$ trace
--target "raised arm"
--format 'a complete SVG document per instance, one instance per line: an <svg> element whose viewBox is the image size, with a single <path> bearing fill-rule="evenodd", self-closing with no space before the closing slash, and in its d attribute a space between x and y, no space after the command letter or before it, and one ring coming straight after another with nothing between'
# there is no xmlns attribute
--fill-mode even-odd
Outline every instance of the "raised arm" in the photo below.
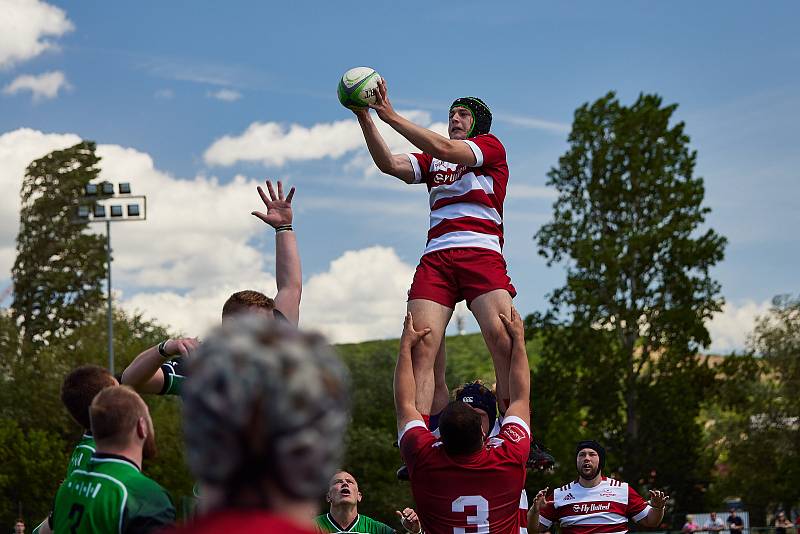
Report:
<svg viewBox="0 0 800 534"><path fill-rule="evenodd" d="M524 330L522 319L516 309L512 306L510 319L501 313L500 316L512 340L512 347L509 376L509 384L510 404L505 416L515 416L521 418L528 426L530 422L530 368L525 345Z"/></svg>
<svg viewBox="0 0 800 534"><path fill-rule="evenodd" d="M378 91L376 97L376 104L369 106L377 111L378 116L420 150L443 161L470 166L476 165L476 156L468 144L462 140L452 140L415 124L398 114L394 109L389 100L385 80L380 80L378 84Z"/></svg>
<svg viewBox="0 0 800 534"><path fill-rule="evenodd" d="M292 227L293 215L291 203L295 192L294 186L284 198L282 181L277 181L277 196L271 182L266 180L269 197L259 185L257 189L268 212L264 213L255 211L251 213L275 229L276 246L275 251L277 292L274 299L276 308L293 324L297 325L299 321L299 308L302 290L302 278L301 265L295 233Z"/></svg>
<svg viewBox="0 0 800 534"><path fill-rule="evenodd" d="M378 130L371 117L368 108L362 109L353 109L363 133L368 149L373 160L380 171L384 173L398 178L407 183L413 183L415 178L413 167L407 156L403 154L392 154L385 141Z"/></svg>
<svg viewBox="0 0 800 534"><path fill-rule="evenodd" d="M198 338L178 338L176 339L169 339L164 342L161 350L164 354L159 351L160 344L149 348L139 354L123 372L122 377L122 384L130 386L140 393L149 393L156 394L162 391L164 384L164 374L160 367L167 360L174 356L189 356L199 345Z"/></svg>
<svg viewBox="0 0 800 534"><path fill-rule="evenodd" d="M394 377L394 394L398 431L402 430L410 420L423 420L421 415L416 408L416 401L415 397L416 387L413 371L411 357L412 348L424 337L430 333L431 329L427 328L419 332L414 330L412 316L410 312L406 314L403 332L401 336L399 350Z"/></svg>

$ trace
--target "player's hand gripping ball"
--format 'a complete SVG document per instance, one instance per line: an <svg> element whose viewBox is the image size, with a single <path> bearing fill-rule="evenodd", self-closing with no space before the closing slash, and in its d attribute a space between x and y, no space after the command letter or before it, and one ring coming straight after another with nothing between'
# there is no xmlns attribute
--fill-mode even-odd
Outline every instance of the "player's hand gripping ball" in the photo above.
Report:
<svg viewBox="0 0 800 534"><path fill-rule="evenodd" d="M376 102L376 97L378 89L378 83L382 78L374 69L367 67L356 67L345 72L339 82L337 91L339 100L343 106L352 109L363 109Z"/></svg>

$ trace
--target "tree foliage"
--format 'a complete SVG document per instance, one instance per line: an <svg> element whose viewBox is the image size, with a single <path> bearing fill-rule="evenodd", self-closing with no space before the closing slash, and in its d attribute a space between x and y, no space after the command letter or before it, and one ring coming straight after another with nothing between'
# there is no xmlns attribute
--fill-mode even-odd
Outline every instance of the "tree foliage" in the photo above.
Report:
<svg viewBox="0 0 800 534"><path fill-rule="evenodd" d="M576 109L568 150L548 173L548 184L559 193L553 207L553 220L542 227L536 235L539 252L550 266L560 262L566 265L566 283L550 295L550 313L529 319L544 328L543 366L537 383L545 385L540 404L553 408L566 397L573 399L572 413L585 416L586 426L572 435L590 434L606 441L625 478L644 484L655 474L682 501L695 500L704 480L699 472L701 431L695 420L704 391L714 377L695 353L711 341L704 324L721 306L720 287L708 271L723 258L726 240L711 229L701 229L710 208L705 207L703 179L693 175L697 154L690 147L683 123L670 124L677 105L663 105L659 95L641 95L632 106L623 106L612 92L592 103ZM661 468L680 460L682 475L663 479ZM559 393L561 386L576 397Z"/></svg>
<svg viewBox="0 0 800 534"><path fill-rule="evenodd" d="M55 151L33 162L28 166L21 190L20 230L17 239L17 254L12 273L14 288L13 315L22 332L21 348L22 354L33 355L37 349L63 337L82 323L98 309L103 301L101 282L106 274L103 237L84 233L84 226L71 224L75 216L76 207L87 183L97 177L99 171L94 142L84 141L70 148Z"/></svg>

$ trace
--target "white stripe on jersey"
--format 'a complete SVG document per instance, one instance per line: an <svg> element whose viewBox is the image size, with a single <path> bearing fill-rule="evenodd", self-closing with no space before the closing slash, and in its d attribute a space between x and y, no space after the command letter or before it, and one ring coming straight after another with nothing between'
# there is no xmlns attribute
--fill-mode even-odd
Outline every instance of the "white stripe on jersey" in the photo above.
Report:
<svg viewBox="0 0 800 534"><path fill-rule="evenodd" d="M414 179L413 183L417 184L422 182L422 175L418 160L413 154L407 153L406 155L410 161L414 172Z"/></svg>
<svg viewBox="0 0 800 534"><path fill-rule="evenodd" d="M430 195L430 207L433 207L436 202L441 199L455 197L463 195L473 190L482 190L488 195L494 193L493 179L484 175L477 175L471 171L465 174L458 180L450 184L439 185L431 188ZM416 162L416 157L412 159Z"/></svg>
<svg viewBox="0 0 800 534"><path fill-rule="evenodd" d="M443 221L464 217L469 217L490 220L499 225L502 224L502 219L496 209L485 205L468 202L461 202L459 203L449 204L433 211L430 214L430 228L433 228Z"/></svg>
<svg viewBox="0 0 800 534"><path fill-rule="evenodd" d="M627 518L623 515L611 512L603 512L601 513L595 513L578 515L564 516L560 518L560 522L561 526L573 526L582 524L591 525L600 525L627 524Z"/></svg>
<svg viewBox="0 0 800 534"><path fill-rule="evenodd" d="M478 145L472 141L466 139L465 142L472 150L476 158L476 163L471 167L479 167L483 165L484 159L482 152Z"/></svg>
<svg viewBox="0 0 800 534"><path fill-rule="evenodd" d="M459 231L455 232L450 232L431 240L427 245L423 254L427 254L434 251L448 248L469 247L486 248L501 254L501 248L498 236L469 231Z"/></svg>

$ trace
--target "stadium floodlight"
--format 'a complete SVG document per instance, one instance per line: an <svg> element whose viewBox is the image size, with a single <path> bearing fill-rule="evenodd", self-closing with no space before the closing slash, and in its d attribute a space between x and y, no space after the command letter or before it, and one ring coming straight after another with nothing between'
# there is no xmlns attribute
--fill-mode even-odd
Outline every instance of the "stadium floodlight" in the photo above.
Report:
<svg viewBox="0 0 800 534"><path fill-rule="evenodd" d="M115 195L115 183L104 181L100 183L89 183L84 185L84 195L75 201L76 215L71 222L75 224L105 223L106 229L107 299L108 362L108 367L112 374L115 372L113 334L112 284L111 228L111 222L138 221L144 221L147 217L147 198L143 195L131 195L131 186L129 182L119 183L117 189L119 193ZM115 199L119 204L111 204Z"/></svg>

